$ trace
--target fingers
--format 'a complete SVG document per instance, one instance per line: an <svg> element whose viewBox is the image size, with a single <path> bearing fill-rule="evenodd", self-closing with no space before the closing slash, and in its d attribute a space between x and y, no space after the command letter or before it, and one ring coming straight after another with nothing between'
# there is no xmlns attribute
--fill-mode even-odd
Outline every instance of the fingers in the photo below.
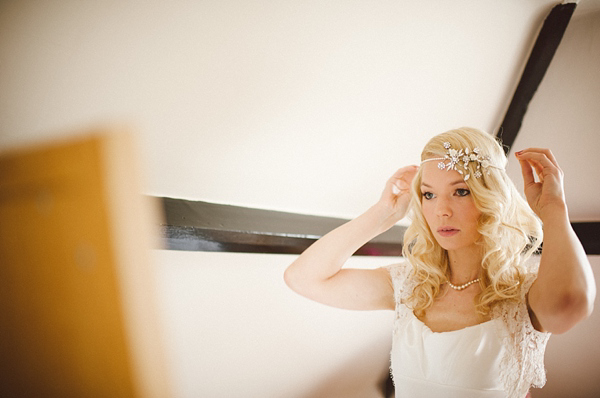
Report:
<svg viewBox="0 0 600 398"><path fill-rule="evenodd" d="M525 186L528 186L535 183L535 178L533 174L533 170L532 167L528 161L519 159L519 161Z"/></svg>
<svg viewBox="0 0 600 398"><path fill-rule="evenodd" d="M392 186L392 192L394 195L398 195L403 192L410 190L411 183L419 167L415 165L410 165L397 170L394 174L388 181Z"/></svg>
<svg viewBox="0 0 600 398"><path fill-rule="evenodd" d="M554 155L550 149L542 148L530 148L514 153L518 158L522 158L526 159L528 158L535 159L539 161L541 159L545 159L549 161L552 165L560 170L560 167Z"/></svg>
<svg viewBox="0 0 600 398"><path fill-rule="evenodd" d="M524 179L526 178L526 168L522 162L527 162L535 171L542 182L544 178L544 174L548 175L549 174L555 175L561 177L563 173L558 164L555 157L549 149L529 148L515 153L521 164ZM527 177L529 177L528 173Z"/></svg>
<svg viewBox="0 0 600 398"><path fill-rule="evenodd" d="M414 165L409 165L411 166L406 166L399 169L393 174L391 178L394 179L394 178L398 179L404 177L402 176L410 175L414 176L414 175L418 169L418 166Z"/></svg>

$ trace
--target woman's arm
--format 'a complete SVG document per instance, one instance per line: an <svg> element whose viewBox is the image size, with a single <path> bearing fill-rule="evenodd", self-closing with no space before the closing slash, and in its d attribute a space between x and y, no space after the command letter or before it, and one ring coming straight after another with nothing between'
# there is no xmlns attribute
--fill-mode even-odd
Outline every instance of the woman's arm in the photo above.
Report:
<svg viewBox="0 0 600 398"><path fill-rule="evenodd" d="M551 151L546 149L530 148L516 154L521 164L525 186L525 194L530 205L543 222L544 242L538 275L528 294L528 303L535 316L538 329L555 333L564 333L591 314L596 292L594 276L585 252L570 224L563 188L563 173ZM534 182L533 169L539 177L539 182Z"/></svg>
<svg viewBox="0 0 600 398"><path fill-rule="evenodd" d="M344 264L356 250L375 237L389 229L405 215L410 198L410 184L417 170L417 166L408 166L397 171L388 181L379 201L362 215L328 233L303 252L285 271L284 278L288 286L301 295L324 304L341 308L362 310L373 309L394 309L393 289L389 273L381 268L372 270L342 269Z"/></svg>

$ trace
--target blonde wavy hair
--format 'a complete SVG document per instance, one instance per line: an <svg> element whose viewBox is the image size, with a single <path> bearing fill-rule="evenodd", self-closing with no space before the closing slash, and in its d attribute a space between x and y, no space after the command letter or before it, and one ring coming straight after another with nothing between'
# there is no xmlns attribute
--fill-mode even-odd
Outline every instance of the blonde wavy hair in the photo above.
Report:
<svg viewBox="0 0 600 398"><path fill-rule="evenodd" d="M474 178L475 162L469 162L472 177L465 181L469 188L476 207L481 213L478 223L478 230L481 236L477 244L481 246L483 254L482 267L484 271L480 283L482 290L475 299L476 310L483 315L488 315L495 304L503 300L515 300L519 294L519 286L523 281L527 271L525 261L540 247L543 237L541 222L522 197L503 169L488 167L480 178ZM422 167L413 179L412 194L409 210L412 222L406 231L404 237L403 255L413 267L417 285L408 299L408 303L418 316L423 316L426 309L430 307L439 293L441 285L449 280L448 254L436 241L426 221L421 209L422 200L421 193ZM451 143L452 148L479 148L481 154L489 155L491 163L502 168L506 167L507 159L499 142L489 134L473 128L465 127L445 132L434 137L425 145L421 155L421 160L436 157L443 157L447 151L444 146L445 142Z"/></svg>

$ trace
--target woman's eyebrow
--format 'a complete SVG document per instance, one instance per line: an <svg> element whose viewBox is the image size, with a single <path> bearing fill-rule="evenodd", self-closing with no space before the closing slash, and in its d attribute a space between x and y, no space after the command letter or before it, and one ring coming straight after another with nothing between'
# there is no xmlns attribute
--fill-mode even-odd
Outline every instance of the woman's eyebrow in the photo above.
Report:
<svg viewBox="0 0 600 398"><path fill-rule="evenodd" d="M449 184L452 185L457 185L462 183L466 185L466 181L465 183L464 179L460 179L455 181Z"/></svg>
<svg viewBox="0 0 600 398"><path fill-rule="evenodd" d="M459 179L455 181L454 181L449 184L451 186L457 185L462 183L466 184L464 180L463 179ZM432 188L433 187L425 182L423 182L422 181L421 186L424 187Z"/></svg>

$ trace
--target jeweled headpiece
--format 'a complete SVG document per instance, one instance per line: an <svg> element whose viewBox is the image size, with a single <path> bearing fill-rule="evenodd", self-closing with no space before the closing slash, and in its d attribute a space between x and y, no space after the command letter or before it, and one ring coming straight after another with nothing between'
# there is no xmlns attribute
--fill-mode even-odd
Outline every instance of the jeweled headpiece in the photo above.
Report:
<svg viewBox="0 0 600 398"><path fill-rule="evenodd" d="M489 168L491 167L499 169L505 169L503 168L492 164L490 157L479 152L481 151L476 147L471 150L467 147L463 149L453 149L448 141L443 143L444 147L447 151L444 157L431 158L423 160L421 164L431 161L439 160L438 167L443 170L455 170L462 175L466 182L471 176L468 166L471 161L477 164L475 172L473 174L475 178L480 178L484 172L489 175L490 171ZM457 168L457 166L462 167L463 170Z"/></svg>

